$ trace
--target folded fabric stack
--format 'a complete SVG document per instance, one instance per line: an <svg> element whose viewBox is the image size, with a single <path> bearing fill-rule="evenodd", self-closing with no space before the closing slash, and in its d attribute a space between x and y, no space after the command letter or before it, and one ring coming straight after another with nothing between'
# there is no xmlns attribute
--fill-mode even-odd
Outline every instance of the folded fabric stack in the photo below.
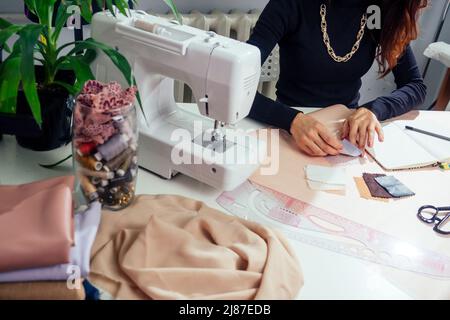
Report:
<svg viewBox="0 0 450 320"><path fill-rule="evenodd" d="M393 198L401 198L413 196L416 194L413 192L402 183L398 179L393 176L388 176L384 174L377 174L363 173L363 177L356 177L355 180L357 187L362 198L371 200L386 201Z"/></svg>
<svg viewBox="0 0 450 320"><path fill-rule="evenodd" d="M0 186L0 299L84 299L84 291L81 280L88 275L90 251L93 244L100 220L101 205L97 202L92 203L87 210L73 214L73 201L72 196L74 181L73 176L55 178L17 186Z"/></svg>
<svg viewBox="0 0 450 320"><path fill-rule="evenodd" d="M345 191L346 187L346 172L344 167L330 167L314 165L306 165L305 168L306 179L309 186L312 190L335 191Z"/></svg>

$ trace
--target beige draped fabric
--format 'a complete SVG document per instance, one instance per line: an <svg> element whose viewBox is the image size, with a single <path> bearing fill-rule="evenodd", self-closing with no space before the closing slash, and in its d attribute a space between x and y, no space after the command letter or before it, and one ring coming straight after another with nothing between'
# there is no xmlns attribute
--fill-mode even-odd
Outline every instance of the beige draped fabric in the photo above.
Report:
<svg viewBox="0 0 450 320"><path fill-rule="evenodd" d="M303 278L297 258L284 237L268 228L255 223L224 214L207 206L201 202L178 196L139 196L131 206L118 213L103 212L102 220L92 252L90 282L119 299L290 299L295 297L303 284Z"/></svg>

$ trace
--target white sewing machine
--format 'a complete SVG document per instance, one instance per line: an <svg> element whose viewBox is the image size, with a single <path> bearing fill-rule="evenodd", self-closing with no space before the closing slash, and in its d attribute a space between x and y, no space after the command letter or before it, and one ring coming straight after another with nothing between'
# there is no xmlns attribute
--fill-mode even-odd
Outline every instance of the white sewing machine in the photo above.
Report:
<svg viewBox="0 0 450 320"><path fill-rule="evenodd" d="M259 166L266 156L266 144L252 135L247 134L241 130L225 129L228 124L233 125L248 115L257 90L260 74L260 52L256 47L192 27L179 25L173 21L146 14L140 11L132 11L130 18L119 14L115 18L110 13L102 12L95 15L92 22L92 37L116 49L126 57L132 67L140 94L145 116L139 110L139 165L144 168L168 179L180 172L217 188L231 190L247 179ZM182 81L189 85L196 99L201 116L181 109L174 100L174 79ZM95 75L99 81L118 81L125 85L124 79L117 69L101 52L91 66Z"/></svg>

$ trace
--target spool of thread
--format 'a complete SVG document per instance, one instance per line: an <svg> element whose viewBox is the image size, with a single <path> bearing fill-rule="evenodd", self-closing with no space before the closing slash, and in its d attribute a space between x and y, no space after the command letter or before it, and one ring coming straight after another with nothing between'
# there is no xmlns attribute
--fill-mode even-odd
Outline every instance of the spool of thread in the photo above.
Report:
<svg viewBox="0 0 450 320"><path fill-rule="evenodd" d="M97 191L96 187L92 184L86 176L80 176L80 183L84 193L91 201L97 199L98 197Z"/></svg>
<svg viewBox="0 0 450 320"><path fill-rule="evenodd" d="M97 177L91 177L91 183L95 185L99 185L101 182L102 181L101 178Z"/></svg>
<svg viewBox="0 0 450 320"><path fill-rule="evenodd" d="M127 143L129 139L126 135L122 134L117 134L114 136L105 143L97 147L98 152L94 155L97 160L100 161L102 160L109 161L124 151L128 147L128 143Z"/></svg>
<svg viewBox="0 0 450 320"><path fill-rule="evenodd" d="M117 125L119 129L122 134L126 134L131 140L134 136L134 133L130 125L129 121L120 121L122 122L118 122Z"/></svg>
<svg viewBox="0 0 450 320"><path fill-rule="evenodd" d="M97 161L94 157L90 156L80 156L78 153L76 156L76 160L80 163L81 163L83 167L88 168L86 169L94 170L98 171L102 169L103 165L100 161Z"/></svg>
<svg viewBox="0 0 450 320"><path fill-rule="evenodd" d="M128 158L132 156L134 152L131 148L128 148L120 154L111 160L106 163L105 166L110 171L114 171L118 169L127 159Z"/></svg>
<svg viewBox="0 0 450 320"><path fill-rule="evenodd" d="M110 189L109 188L109 192L112 194L116 194L119 190L119 188L118 187L114 187Z"/></svg>
<svg viewBox="0 0 450 320"><path fill-rule="evenodd" d="M114 178L109 180L109 186L112 188L117 186L121 186L121 185L132 181L133 179L133 177L130 169L125 174L124 176Z"/></svg>
<svg viewBox="0 0 450 320"><path fill-rule="evenodd" d="M113 116L112 119L114 121L117 123L121 123L125 120L124 119L123 115L115 115L117 116Z"/></svg>
<svg viewBox="0 0 450 320"><path fill-rule="evenodd" d="M101 182L101 186L104 187L108 186L109 184L109 180L102 180Z"/></svg>
<svg viewBox="0 0 450 320"><path fill-rule="evenodd" d="M133 157L134 157L133 155L129 155L127 159L124 161L116 172L117 175L120 176L124 176L126 172L127 172L131 165Z"/></svg>
<svg viewBox="0 0 450 320"><path fill-rule="evenodd" d="M99 171L95 171L84 168L80 168L79 170L83 175L91 177L97 177L105 180L106 179L110 179L114 178L114 172Z"/></svg>
<svg viewBox="0 0 450 320"><path fill-rule="evenodd" d="M91 142L87 143L84 143L79 146L77 150L77 152L80 156L84 156L89 155L94 151L96 147L95 143Z"/></svg>

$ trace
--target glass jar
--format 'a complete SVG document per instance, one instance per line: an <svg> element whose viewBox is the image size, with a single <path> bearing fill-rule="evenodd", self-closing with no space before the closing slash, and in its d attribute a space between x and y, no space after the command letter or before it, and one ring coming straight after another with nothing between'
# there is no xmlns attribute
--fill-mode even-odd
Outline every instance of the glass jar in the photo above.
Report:
<svg viewBox="0 0 450 320"><path fill-rule="evenodd" d="M102 203L105 208L112 210L119 210L128 206L134 198L138 167L137 162L138 133L137 129L136 110L133 103L126 104L102 111L85 105L77 98L75 103L73 123L73 139L72 143L73 149L74 168L77 179L77 191L78 201L77 206L98 200Z"/></svg>

